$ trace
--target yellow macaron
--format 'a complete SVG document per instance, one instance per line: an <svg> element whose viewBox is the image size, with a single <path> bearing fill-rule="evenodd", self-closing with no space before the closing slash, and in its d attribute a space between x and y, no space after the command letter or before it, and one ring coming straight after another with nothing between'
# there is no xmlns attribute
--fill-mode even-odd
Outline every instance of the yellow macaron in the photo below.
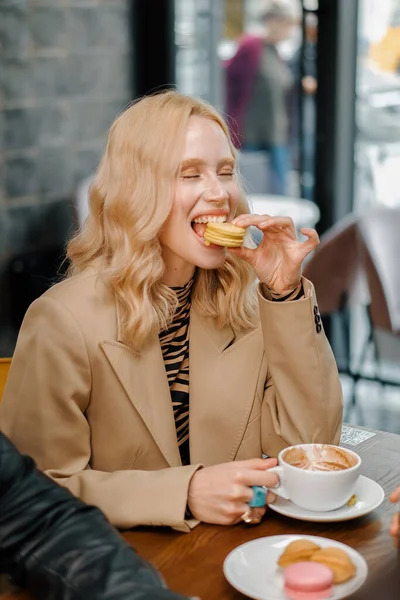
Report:
<svg viewBox="0 0 400 600"><path fill-rule="evenodd" d="M208 245L213 244L226 247L241 247L243 244L246 230L231 223L223 222L209 222L206 227L204 235L205 244Z"/></svg>
<svg viewBox="0 0 400 600"><path fill-rule="evenodd" d="M315 552L311 557L311 561L323 564L330 568L334 574L334 583L337 584L342 583L355 576L356 572L356 568L351 559L344 550L336 547L325 547Z"/></svg>

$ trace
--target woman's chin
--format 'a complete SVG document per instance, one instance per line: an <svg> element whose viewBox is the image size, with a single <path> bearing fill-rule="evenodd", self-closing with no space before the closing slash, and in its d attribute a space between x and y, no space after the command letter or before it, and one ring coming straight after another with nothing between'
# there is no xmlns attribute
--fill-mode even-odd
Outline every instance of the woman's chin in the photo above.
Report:
<svg viewBox="0 0 400 600"><path fill-rule="evenodd" d="M225 263L227 252L227 248L213 244L206 246L204 238L197 236L197 247L194 253L195 254L194 258L195 258L194 264L198 267L203 269L210 270L219 268Z"/></svg>
<svg viewBox="0 0 400 600"><path fill-rule="evenodd" d="M208 270L218 269L218 268L222 267L226 259L227 252L226 248L222 248L216 252L210 251L208 256L201 256L203 257L198 256L196 262L196 266L203 269Z"/></svg>

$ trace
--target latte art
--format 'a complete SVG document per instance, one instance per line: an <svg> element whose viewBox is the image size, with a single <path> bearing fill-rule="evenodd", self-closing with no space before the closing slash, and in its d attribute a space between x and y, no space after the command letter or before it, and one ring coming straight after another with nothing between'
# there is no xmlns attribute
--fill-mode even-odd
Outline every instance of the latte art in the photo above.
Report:
<svg viewBox="0 0 400 600"><path fill-rule="evenodd" d="M335 462L321 461L311 462L307 460L303 461L300 461L296 463L289 463L293 466L304 470L315 471L338 471L347 469L349 467L341 463Z"/></svg>
<svg viewBox="0 0 400 600"><path fill-rule="evenodd" d="M341 471L353 467L356 463L354 457L343 449L324 444L318 445L317 444L306 448L302 447L291 448L286 451L283 456L283 460L294 467L309 471L329 472L336 471Z"/></svg>

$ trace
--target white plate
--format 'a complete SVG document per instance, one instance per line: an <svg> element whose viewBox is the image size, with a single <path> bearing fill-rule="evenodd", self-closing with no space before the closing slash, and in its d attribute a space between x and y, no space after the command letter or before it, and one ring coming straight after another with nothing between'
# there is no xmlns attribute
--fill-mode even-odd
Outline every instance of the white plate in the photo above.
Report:
<svg viewBox="0 0 400 600"><path fill-rule="evenodd" d="M240 592L256 600L288 600L283 590L284 584L283 570L277 565L277 561L287 545L297 539L307 539L323 547L329 546L340 548L347 552L356 567L356 576L341 584L334 585L333 595L330 600L339 600L352 594L363 584L367 577L368 569L366 561L357 551L346 545L327 538L304 535L279 535L256 539L238 547L226 557L223 568L225 576L229 583Z"/></svg>
<svg viewBox="0 0 400 600"><path fill-rule="evenodd" d="M292 503L291 501L278 497L275 502L269 505L269 508L283 515L305 521L322 522L326 522L345 521L366 515L378 508L384 499L384 492L381 486L377 483L369 478L364 476L360 476L355 487L355 493L357 497L357 502L352 506L344 506L333 511L324 512L308 511Z"/></svg>

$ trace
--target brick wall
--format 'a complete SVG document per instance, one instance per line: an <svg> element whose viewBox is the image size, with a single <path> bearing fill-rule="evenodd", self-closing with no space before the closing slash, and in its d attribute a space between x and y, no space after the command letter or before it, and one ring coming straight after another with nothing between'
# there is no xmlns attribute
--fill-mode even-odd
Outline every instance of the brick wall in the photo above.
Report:
<svg viewBox="0 0 400 600"><path fill-rule="evenodd" d="M9 353L15 340L15 331L10 331L10 291L7 276L10 261L19 253L57 245L62 246L73 226L73 198L77 183L90 174L98 163L108 127L117 113L131 98L132 52L130 34L130 0L0 0L0 356Z"/></svg>

